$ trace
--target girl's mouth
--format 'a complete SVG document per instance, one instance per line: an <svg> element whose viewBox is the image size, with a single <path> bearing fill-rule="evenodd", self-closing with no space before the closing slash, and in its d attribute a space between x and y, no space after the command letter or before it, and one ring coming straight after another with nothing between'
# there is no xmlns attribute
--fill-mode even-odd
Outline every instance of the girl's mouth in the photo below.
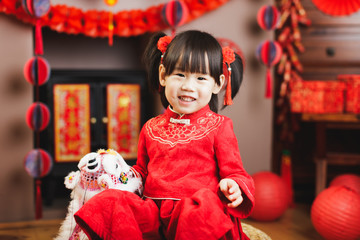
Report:
<svg viewBox="0 0 360 240"><path fill-rule="evenodd" d="M187 102L191 102L197 100L195 98L187 96L179 96L178 98L182 101Z"/></svg>

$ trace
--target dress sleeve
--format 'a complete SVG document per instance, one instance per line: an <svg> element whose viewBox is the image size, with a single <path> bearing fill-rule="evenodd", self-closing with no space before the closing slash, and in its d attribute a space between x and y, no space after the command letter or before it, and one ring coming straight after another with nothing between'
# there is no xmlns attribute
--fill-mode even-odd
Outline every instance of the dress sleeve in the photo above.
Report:
<svg viewBox="0 0 360 240"><path fill-rule="evenodd" d="M143 127L140 133L139 138L138 149L137 160L136 165L133 166L133 169L142 176L143 184L145 183L147 174L148 174L147 170L147 166L149 159L146 146L146 139L145 134L146 130L145 127Z"/></svg>
<svg viewBox="0 0 360 240"><path fill-rule="evenodd" d="M236 217L245 218L249 216L254 206L254 183L252 178L244 169L239 150L238 146L238 142L234 133L233 128L232 120L226 117L223 123L220 127L215 139L214 145L216 157L218 162L219 172L220 179L227 178L234 179L232 180L236 181L242 191L243 201L237 208L228 208L229 213L230 213ZM220 197L224 202L228 202L228 201L219 190Z"/></svg>

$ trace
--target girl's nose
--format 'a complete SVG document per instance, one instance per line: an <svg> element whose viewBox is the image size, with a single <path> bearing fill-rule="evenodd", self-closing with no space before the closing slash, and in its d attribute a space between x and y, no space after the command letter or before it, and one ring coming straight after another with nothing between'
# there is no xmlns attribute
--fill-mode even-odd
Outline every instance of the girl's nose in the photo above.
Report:
<svg viewBox="0 0 360 240"><path fill-rule="evenodd" d="M193 88L194 86L192 78L185 78L183 82L182 81L181 90L188 91L193 91Z"/></svg>

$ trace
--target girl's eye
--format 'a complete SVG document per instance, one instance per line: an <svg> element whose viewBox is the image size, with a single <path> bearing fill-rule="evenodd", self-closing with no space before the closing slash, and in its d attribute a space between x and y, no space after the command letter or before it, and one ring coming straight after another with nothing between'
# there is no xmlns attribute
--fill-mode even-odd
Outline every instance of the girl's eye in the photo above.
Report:
<svg viewBox="0 0 360 240"><path fill-rule="evenodd" d="M201 80L206 80L206 78L204 77L199 77L196 79Z"/></svg>
<svg viewBox="0 0 360 240"><path fill-rule="evenodd" d="M176 73L175 75L180 77L184 77L185 75L181 73Z"/></svg>

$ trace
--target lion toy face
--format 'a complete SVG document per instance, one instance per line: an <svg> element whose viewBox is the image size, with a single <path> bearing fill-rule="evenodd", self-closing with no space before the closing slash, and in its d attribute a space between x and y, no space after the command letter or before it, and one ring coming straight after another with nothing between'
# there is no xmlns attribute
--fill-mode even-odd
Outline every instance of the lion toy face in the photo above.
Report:
<svg viewBox="0 0 360 240"><path fill-rule="evenodd" d="M126 163L119 153L110 149L108 150L99 150L99 151L86 154L79 162L78 167L80 171L70 173L65 179L65 186L70 189L73 189L78 186L85 190L94 191L99 191L110 188L135 192L141 194L141 180L134 170L128 165Z"/></svg>
<svg viewBox="0 0 360 240"><path fill-rule="evenodd" d="M72 189L71 196L71 201L68 208L68 212L64 222L62 224L58 236L55 240L79 238L82 239L86 239L86 235L76 226L74 215L81 207L85 203L96 194L106 189L117 189L125 191L129 191L141 195L142 193L142 182L141 178L124 160L119 153L111 149L105 150L102 149L98 151L86 154L80 161L78 165L79 170L75 172L70 172L65 178L64 183L67 189Z"/></svg>

